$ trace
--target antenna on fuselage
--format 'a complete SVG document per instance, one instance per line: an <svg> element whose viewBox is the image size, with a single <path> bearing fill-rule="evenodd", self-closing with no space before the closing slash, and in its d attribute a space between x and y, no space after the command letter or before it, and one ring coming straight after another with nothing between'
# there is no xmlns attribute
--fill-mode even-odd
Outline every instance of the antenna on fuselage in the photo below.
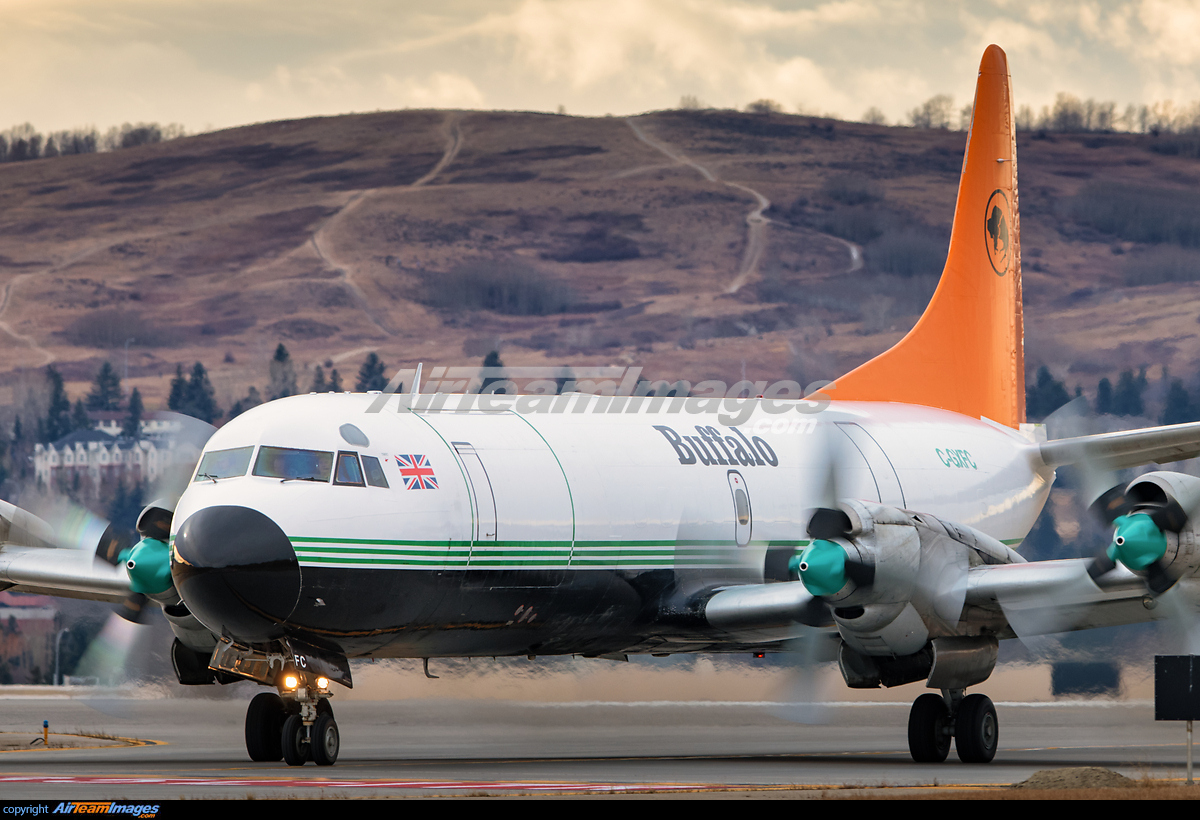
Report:
<svg viewBox="0 0 1200 820"><path fill-rule="evenodd" d="M415 402L420 392L421 379L423 363L419 362L416 370L411 392L411 399Z"/></svg>

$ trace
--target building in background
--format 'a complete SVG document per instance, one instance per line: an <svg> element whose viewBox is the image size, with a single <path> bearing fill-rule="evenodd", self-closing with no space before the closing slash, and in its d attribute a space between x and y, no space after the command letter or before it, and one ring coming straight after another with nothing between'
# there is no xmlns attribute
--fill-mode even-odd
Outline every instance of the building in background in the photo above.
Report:
<svg viewBox="0 0 1200 820"><path fill-rule="evenodd" d="M0 684L37 684L47 682L54 673L55 638L62 626L60 614L54 600L48 596L12 593L0 590Z"/></svg>
<svg viewBox="0 0 1200 820"><path fill-rule="evenodd" d="M119 413L93 412L88 414L95 426L91 429L77 430L49 444L36 444L34 452L35 477L39 485L52 493L64 487L99 499L104 488L115 487L121 480L127 486L153 482L173 467L191 468L199 458L199 449L192 445L176 441L172 434L179 430L178 415L171 413L147 413L140 425L142 436L135 439L119 435L125 415Z"/></svg>

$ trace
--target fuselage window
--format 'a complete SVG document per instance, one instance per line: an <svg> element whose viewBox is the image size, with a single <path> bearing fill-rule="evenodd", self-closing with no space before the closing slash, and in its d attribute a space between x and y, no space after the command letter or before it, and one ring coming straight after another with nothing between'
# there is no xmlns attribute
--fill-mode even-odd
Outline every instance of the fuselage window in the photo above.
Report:
<svg viewBox="0 0 1200 820"><path fill-rule="evenodd" d="M338 452L337 467L333 483L339 485L365 486L357 454L350 452Z"/></svg>
<svg viewBox="0 0 1200 820"><path fill-rule="evenodd" d="M750 513L748 499L746 493L741 489L734 490L734 497L737 521L738 526L747 526L750 522Z"/></svg>
<svg viewBox="0 0 1200 820"><path fill-rule="evenodd" d="M746 547L749 543L753 524L751 504L745 480L738 471L730 470L727 475L732 495L734 507L734 519L735 539L738 547Z"/></svg>
<svg viewBox="0 0 1200 820"><path fill-rule="evenodd" d="M389 486L383 469L378 459L372 456L362 455L362 464L366 477L367 482L370 486L377 487L388 488Z"/></svg>
<svg viewBox="0 0 1200 820"><path fill-rule="evenodd" d="M194 481L208 480L242 476L246 473L253 451L253 446L249 446L224 450L214 451L205 454L201 461Z"/></svg>
<svg viewBox="0 0 1200 820"><path fill-rule="evenodd" d="M324 482L328 482L335 455L331 452L272 447L260 447L253 469L253 475L277 478Z"/></svg>

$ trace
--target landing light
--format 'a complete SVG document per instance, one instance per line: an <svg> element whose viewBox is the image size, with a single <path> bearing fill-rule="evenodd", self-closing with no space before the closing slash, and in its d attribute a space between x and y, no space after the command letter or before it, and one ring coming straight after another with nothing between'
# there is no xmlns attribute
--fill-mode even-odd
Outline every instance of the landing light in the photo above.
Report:
<svg viewBox="0 0 1200 820"><path fill-rule="evenodd" d="M317 687L323 690L328 688L329 684L329 680L324 677L318 677L317 682Z"/></svg>
<svg viewBox="0 0 1200 820"><path fill-rule="evenodd" d="M284 685L286 689L295 689L300 681L296 675L287 675L284 679Z"/></svg>

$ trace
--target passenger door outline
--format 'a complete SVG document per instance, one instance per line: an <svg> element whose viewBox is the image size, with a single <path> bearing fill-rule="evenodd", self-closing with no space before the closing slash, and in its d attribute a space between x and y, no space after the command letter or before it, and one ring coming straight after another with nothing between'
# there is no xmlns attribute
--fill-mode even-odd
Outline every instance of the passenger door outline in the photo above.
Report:
<svg viewBox="0 0 1200 820"><path fill-rule="evenodd" d="M497 514L495 498L486 468L474 446L470 442L454 441L452 445L462 464L468 480L468 486L472 495L474 510L474 516L472 536L472 548L476 542L495 542L497 538Z"/></svg>

